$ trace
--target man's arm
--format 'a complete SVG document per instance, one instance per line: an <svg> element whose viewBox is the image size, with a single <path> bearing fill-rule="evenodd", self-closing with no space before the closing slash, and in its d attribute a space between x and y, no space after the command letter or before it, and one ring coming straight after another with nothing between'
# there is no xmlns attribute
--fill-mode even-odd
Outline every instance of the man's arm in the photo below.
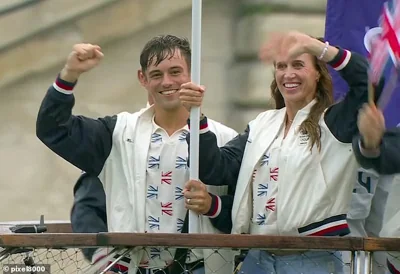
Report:
<svg viewBox="0 0 400 274"><path fill-rule="evenodd" d="M74 233L90 233L107 232L106 199L103 186L98 177L87 174L82 174L78 180L74 188L74 201L71 212L71 225ZM89 248L87 249L82 249L83 254L90 262L97 248Z"/></svg>
<svg viewBox="0 0 400 274"><path fill-rule="evenodd" d="M360 135L354 137L353 142L353 148L356 158L358 162L362 167L367 169L372 168L380 174L393 174L400 173L400 128L395 128L397 129L388 130L383 134L382 140L378 148L372 149L365 148Z"/></svg>
<svg viewBox="0 0 400 274"><path fill-rule="evenodd" d="M72 111L75 101L73 90L81 74L92 69L98 65L103 56L100 47L96 45L86 44L76 44L68 57L65 65L53 85L49 87L40 107L36 123L36 135L47 147L66 160L80 169L98 176L112 148L112 134L116 123L117 117L107 117L95 120L81 116L76 116L72 115Z"/></svg>
<svg viewBox="0 0 400 274"><path fill-rule="evenodd" d="M36 135L43 143L55 153L80 169L92 174L97 175L100 173L112 147L112 136L117 118L116 116L97 119L92 119L82 116L71 115L75 100L73 93L74 83L67 82L58 77L52 86L50 86L41 104L37 118L36 127Z"/></svg>
<svg viewBox="0 0 400 274"><path fill-rule="evenodd" d="M103 186L98 177L83 173L77 182L74 188L74 200L71 212L71 224L74 233L88 233L107 232L106 198Z"/></svg>

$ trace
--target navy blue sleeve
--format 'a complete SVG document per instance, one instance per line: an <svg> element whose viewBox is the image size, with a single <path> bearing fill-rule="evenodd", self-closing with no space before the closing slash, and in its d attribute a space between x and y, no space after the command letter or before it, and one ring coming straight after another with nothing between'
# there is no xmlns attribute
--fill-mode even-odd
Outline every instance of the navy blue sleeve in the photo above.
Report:
<svg viewBox="0 0 400 274"><path fill-rule="evenodd" d="M240 168L249 133L249 127L247 127L244 133L240 134L230 141L223 147L218 147L216 136L213 132L208 129L207 117L205 117L200 122L200 126L201 132L199 138L199 178L205 185L217 185L215 186L228 185L235 186L236 184ZM188 133L187 137L187 141L190 147L190 136Z"/></svg>
<svg viewBox="0 0 400 274"><path fill-rule="evenodd" d="M107 232L106 198L103 186L98 177L87 174L82 174L78 180L74 188L74 200L71 212L71 221L72 231L75 233L90 233ZM96 248L86 248L81 250L88 260L91 260Z"/></svg>
<svg viewBox="0 0 400 274"><path fill-rule="evenodd" d="M400 173L400 128L394 128L396 129L387 130L384 135L379 149L379 156L375 157L367 157L361 153L360 146L361 137L358 134L353 140L353 150L356 158L358 162L363 168L368 169L373 169L380 174L389 175Z"/></svg>
<svg viewBox="0 0 400 274"><path fill-rule="evenodd" d="M74 84L63 81L57 77L56 82L49 88L43 100L38 113L36 124L36 135L43 143L55 153L80 169L97 176L101 171L112 147L112 136L117 118L116 116L93 119L82 116L76 116L71 113L75 102L74 95L59 92L68 88L72 90Z"/></svg>
<svg viewBox="0 0 400 274"><path fill-rule="evenodd" d="M226 234L230 234L232 229L232 213L231 215L233 205L234 195L234 187L229 186L227 195L222 195L218 197L210 193L212 197L212 204L210 210L206 215L212 215L216 213L214 212L219 212L215 218L209 218L213 226L222 232Z"/></svg>
<svg viewBox="0 0 400 274"><path fill-rule="evenodd" d="M332 67L339 71L340 75L347 83L349 87L349 90L344 99L330 107L326 112L325 117L325 121L328 127L337 140L346 143L351 143L354 135L358 133L357 121L359 108L360 110L363 104L368 102L368 62L365 57L355 52L351 52L339 48L339 52L335 58L329 63ZM381 82L379 87L375 87L375 101L377 101L382 90L383 82Z"/></svg>

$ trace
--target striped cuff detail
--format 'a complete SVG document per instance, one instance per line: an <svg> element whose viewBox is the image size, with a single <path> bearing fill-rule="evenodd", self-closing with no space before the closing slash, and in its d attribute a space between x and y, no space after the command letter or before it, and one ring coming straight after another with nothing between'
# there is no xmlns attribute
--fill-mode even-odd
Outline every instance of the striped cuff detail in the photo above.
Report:
<svg viewBox="0 0 400 274"><path fill-rule="evenodd" d="M388 269L391 274L400 274L400 270L396 269L396 268L387 258L387 265Z"/></svg>
<svg viewBox="0 0 400 274"><path fill-rule="evenodd" d="M53 87L59 92L65 94L72 94L73 92L74 86L75 88L76 83L71 83L63 80L58 76L54 83L53 82Z"/></svg>
<svg viewBox="0 0 400 274"><path fill-rule="evenodd" d="M349 235L350 231L346 218L346 214L341 214L343 215L338 215L330 217L322 221L314 223L298 229L300 236L342 236Z"/></svg>
<svg viewBox="0 0 400 274"><path fill-rule="evenodd" d="M96 250L92 257L92 261L91 259L92 264L95 264L96 263L108 255L108 248L100 248Z"/></svg>
<svg viewBox="0 0 400 274"><path fill-rule="evenodd" d="M209 217L210 218L214 218L218 217L221 211L222 205L220 196L214 195L210 193L211 197L212 197L212 201L210 210L205 214L204 215Z"/></svg>
<svg viewBox="0 0 400 274"><path fill-rule="evenodd" d="M114 273L128 273L129 267L119 263L117 263L113 265L109 270L110 271L112 271ZM109 266L111 263L112 262L109 262Z"/></svg>
<svg viewBox="0 0 400 274"><path fill-rule="evenodd" d="M201 134L205 133L209 131L208 124L208 122L207 117L204 117L200 122L200 129L199 133Z"/></svg>
<svg viewBox="0 0 400 274"><path fill-rule="evenodd" d="M130 262L130 258L126 257L124 257L115 264L111 267L110 271L112 271L118 273L127 273L129 269ZM115 259L119 257L119 255L118 255L113 258ZM109 261L108 265L109 265L113 262Z"/></svg>
<svg viewBox="0 0 400 274"><path fill-rule="evenodd" d="M351 57L351 52L347 50L345 50L339 49L339 52L337 56L330 62L329 63L332 67L334 70L338 71L343 69L348 63Z"/></svg>
<svg viewBox="0 0 400 274"><path fill-rule="evenodd" d="M200 124L199 133L201 134L205 133L209 131L208 124L208 122L207 117L204 117L204 118L200 120ZM187 123L189 128L190 130L190 120L189 118Z"/></svg>

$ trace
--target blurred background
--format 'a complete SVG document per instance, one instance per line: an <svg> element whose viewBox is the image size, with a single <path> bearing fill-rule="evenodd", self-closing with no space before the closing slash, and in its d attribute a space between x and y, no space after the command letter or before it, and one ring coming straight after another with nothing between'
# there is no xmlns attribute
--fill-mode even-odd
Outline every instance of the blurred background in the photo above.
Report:
<svg viewBox="0 0 400 274"><path fill-rule="evenodd" d="M53 153L36 138L35 131L36 115L47 88L52 84L75 43L84 42L101 45L105 57L99 67L81 77L75 92L76 102L74 113L96 118L102 116L116 114L123 111L135 112L146 105L147 96L136 78L140 52L146 41L157 34L172 34L191 38L191 0L0 0L0 113L2 121L0 125L0 221L37 220L42 213L47 220L68 220L73 198L73 187L79 175L80 171ZM316 36L324 36L326 0L203 0L202 48L201 81L207 88L204 112L210 117L232 127L240 132L260 111L271 108L269 84L272 76L272 69L258 62L257 53L262 42L270 32L295 29Z"/></svg>

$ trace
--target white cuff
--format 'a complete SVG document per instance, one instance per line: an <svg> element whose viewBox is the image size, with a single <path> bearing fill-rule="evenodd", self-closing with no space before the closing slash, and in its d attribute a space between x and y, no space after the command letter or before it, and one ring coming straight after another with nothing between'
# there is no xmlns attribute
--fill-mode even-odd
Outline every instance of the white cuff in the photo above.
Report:
<svg viewBox="0 0 400 274"><path fill-rule="evenodd" d="M218 195L214 195L216 198L216 204L214 209L213 209L214 211L210 214L212 215L205 215L210 218L214 218L218 217L220 213L222 208L222 204L221 199Z"/></svg>
<svg viewBox="0 0 400 274"><path fill-rule="evenodd" d="M61 93L69 95L73 93L73 90L72 89L68 90L70 89L66 89L62 87L58 84L56 83L58 82L54 82L53 85L54 89Z"/></svg>
<svg viewBox="0 0 400 274"><path fill-rule="evenodd" d="M380 150L379 148L375 149L369 149L363 148L362 144L360 139L358 143L360 151L362 155L368 158L376 158L380 156Z"/></svg>

